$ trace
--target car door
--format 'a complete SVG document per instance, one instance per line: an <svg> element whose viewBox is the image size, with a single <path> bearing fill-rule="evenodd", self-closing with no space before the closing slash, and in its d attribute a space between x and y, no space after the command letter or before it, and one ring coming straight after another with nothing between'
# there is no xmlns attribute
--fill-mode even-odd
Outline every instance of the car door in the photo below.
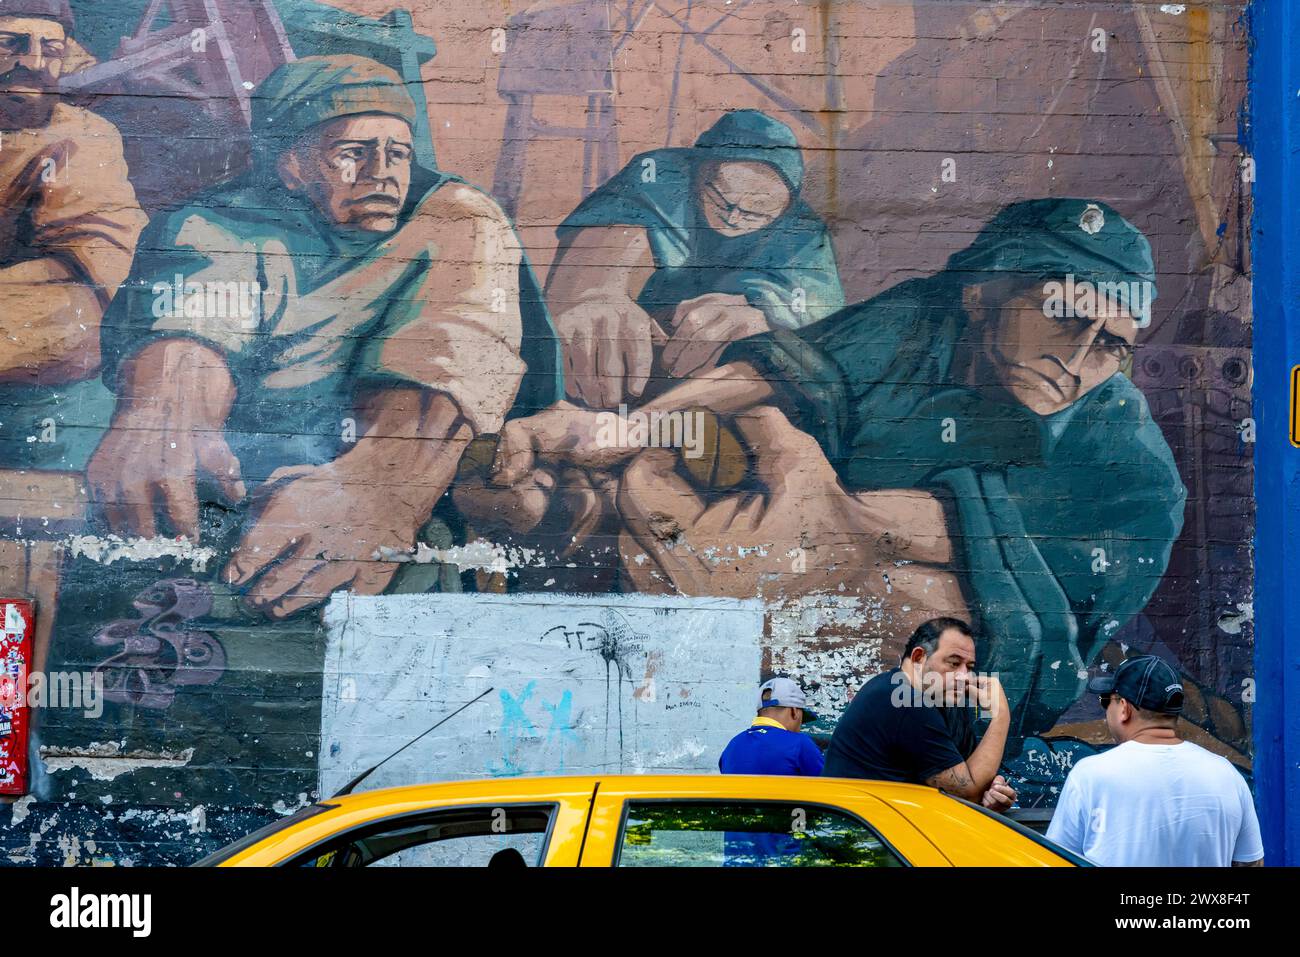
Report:
<svg viewBox="0 0 1300 957"><path fill-rule="evenodd" d="M285 862L285 866L322 868L377 867L484 867L512 869L541 866L545 860L559 805L553 803L529 804L461 805L384 817L350 829L308 847Z"/></svg>
<svg viewBox="0 0 1300 957"><path fill-rule="evenodd" d="M511 867L576 865L590 807L590 793L557 789L507 799L502 795L473 799L421 801L405 796L386 802L381 794L364 795L320 807L317 812L281 828L267 828L200 863L227 866L308 866L312 867L469 866Z"/></svg>
<svg viewBox="0 0 1300 957"><path fill-rule="evenodd" d="M901 814L866 794L809 800L793 795L783 797L616 792L603 784L597 793L581 859L582 866L792 866L797 867L842 866L877 867L948 866L948 861Z"/></svg>

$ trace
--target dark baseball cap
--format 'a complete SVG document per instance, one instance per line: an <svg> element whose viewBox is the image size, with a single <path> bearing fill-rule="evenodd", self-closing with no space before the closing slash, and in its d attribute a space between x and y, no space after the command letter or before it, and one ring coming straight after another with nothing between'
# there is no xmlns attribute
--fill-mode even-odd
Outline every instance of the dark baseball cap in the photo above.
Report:
<svg viewBox="0 0 1300 957"><path fill-rule="evenodd" d="M1111 694L1117 695L1141 709L1166 714L1181 714L1185 695L1183 685L1172 667L1156 656L1144 655L1127 659L1111 674L1098 675L1089 680L1087 687L1089 692L1100 695Z"/></svg>

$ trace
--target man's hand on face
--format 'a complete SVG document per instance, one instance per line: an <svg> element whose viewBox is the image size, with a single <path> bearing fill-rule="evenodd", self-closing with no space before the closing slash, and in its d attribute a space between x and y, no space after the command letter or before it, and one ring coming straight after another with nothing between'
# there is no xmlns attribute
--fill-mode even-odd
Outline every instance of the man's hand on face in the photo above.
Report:
<svg viewBox="0 0 1300 957"><path fill-rule="evenodd" d="M984 807L999 813L1006 813L1014 804L1018 794L1008 783L1002 775L998 775L994 779L989 788L984 794L981 802Z"/></svg>
<svg viewBox="0 0 1300 957"><path fill-rule="evenodd" d="M761 311L750 306L744 296L723 294L707 294L679 303L673 321L674 332L662 352L662 364L667 374L677 378L685 378L700 370L714 367L726 347L735 341L768 331L769 327L766 317Z"/></svg>
<svg viewBox="0 0 1300 957"><path fill-rule="evenodd" d="M995 719L1002 715L1009 715L1009 704L1005 692L999 679L993 675L981 674L974 677L978 706L980 710L989 712Z"/></svg>
<svg viewBox="0 0 1300 957"><path fill-rule="evenodd" d="M620 403L632 401L641 396L648 382L654 359L654 345L667 339L663 330L645 310L628 298L613 296L580 301L556 315L555 321L564 356L566 389L569 396L597 409L616 408Z"/></svg>
<svg viewBox="0 0 1300 957"><path fill-rule="evenodd" d="M220 578L235 587L248 588L244 601L252 609L278 619L320 603L336 590L347 588L357 594L380 594L398 569L398 562L376 560L385 554L410 553L428 510L404 502L399 490L381 482L367 481L343 473L334 463L313 467L298 466L276 470L258 493L255 508L256 519L246 531Z"/></svg>

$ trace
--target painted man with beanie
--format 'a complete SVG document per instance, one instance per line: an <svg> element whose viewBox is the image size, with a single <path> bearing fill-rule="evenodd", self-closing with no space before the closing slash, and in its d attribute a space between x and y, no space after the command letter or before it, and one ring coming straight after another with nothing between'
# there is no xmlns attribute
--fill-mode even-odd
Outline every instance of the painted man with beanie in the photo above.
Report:
<svg viewBox="0 0 1300 957"><path fill-rule="evenodd" d="M253 94L253 168L244 178L200 196L152 224L127 284L103 326L105 376L120 397L111 429L93 456L88 479L112 531L149 537L162 533L200 538L200 487L238 507L242 535L220 578L242 591L248 608L277 620L320 603L338 588L371 595L385 590L406 554L448 486L469 440L499 430L508 414L546 406L559 397L558 346L513 226L489 197L450 174L421 168L414 160L415 105L399 75L371 59L343 55L303 58L279 67Z"/></svg>
<svg viewBox="0 0 1300 957"><path fill-rule="evenodd" d="M1183 687L1174 669L1157 657L1149 655L1127 659L1112 673L1091 678L1087 689L1099 696L1108 729L1118 746L1080 761L1067 777L1046 837L1098 864L1109 866L1216 867L1262 865L1264 853L1257 816L1247 782L1228 760L1179 737L1176 726L1184 703Z"/></svg>

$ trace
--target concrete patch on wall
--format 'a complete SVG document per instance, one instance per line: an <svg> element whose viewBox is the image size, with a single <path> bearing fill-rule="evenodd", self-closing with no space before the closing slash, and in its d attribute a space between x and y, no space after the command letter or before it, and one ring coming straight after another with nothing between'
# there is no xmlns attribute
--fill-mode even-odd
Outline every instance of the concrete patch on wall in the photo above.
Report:
<svg viewBox="0 0 1300 957"><path fill-rule="evenodd" d="M540 595L425 594L370 597L338 595L325 608L327 642L322 701L321 794L330 795L356 774L406 744L445 715L491 688L491 693L366 779L366 787L490 776L712 771L727 740L752 717L754 692L760 676L763 607L755 600L642 596L577 597Z"/></svg>

